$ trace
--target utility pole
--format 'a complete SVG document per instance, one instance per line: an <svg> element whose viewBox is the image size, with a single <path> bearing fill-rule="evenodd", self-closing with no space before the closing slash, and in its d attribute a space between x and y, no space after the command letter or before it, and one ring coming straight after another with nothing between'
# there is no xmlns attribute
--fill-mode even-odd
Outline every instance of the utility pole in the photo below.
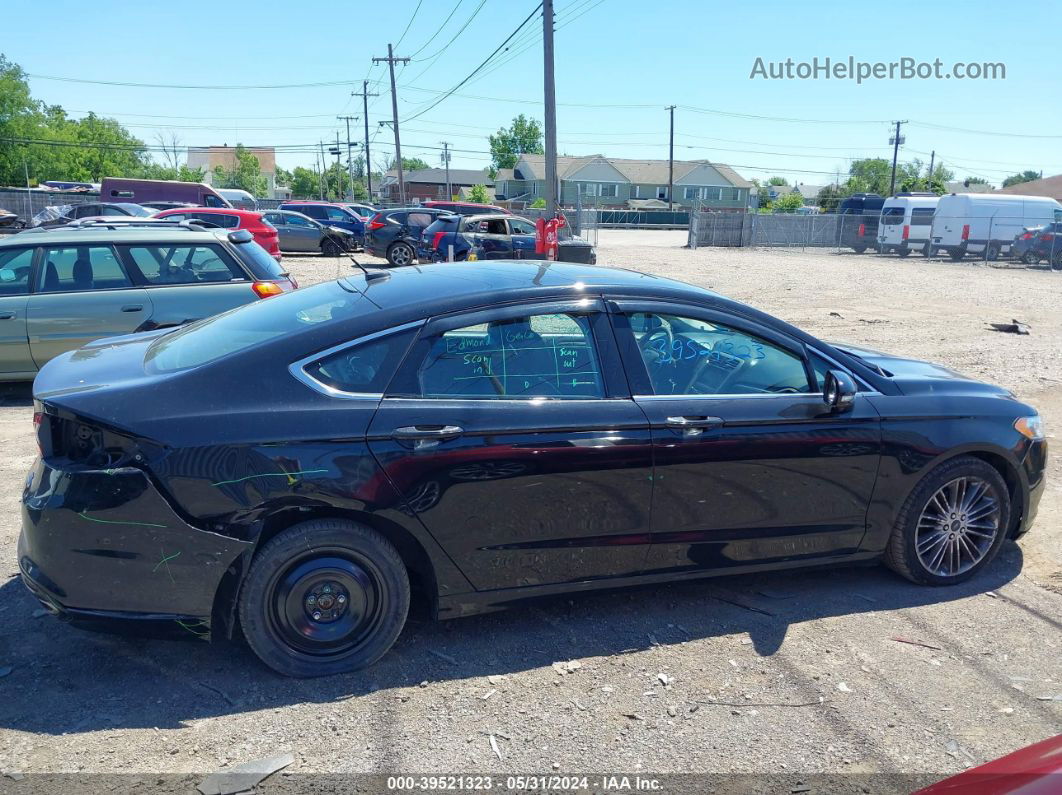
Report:
<svg viewBox="0 0 1062 795"><path fill-rule="evenodd" d="M553 0L542 0L543 28L544 80L544 120L545 124L544 139L546 195L546 213L548 219L557 215L558 194L556 109L554 62L554 21Z"/></svg>
<svg viewBox="0 0 1062 795"><path fill-rule="evenodd" d="M450 158L450 153L448 147L451 145L447 142L443 141L441 143L444 149L442 157L445 165L446 175L446 199L449 200L453 197L449 168Z"/></svg>
<svg viewBox="0 0 1062 795"><path fill-rule="evenodd" d="M352 96L361 96L363 100L364 138L364 154L366 181L367 192L371 203L372 197L371 167L369 141L369 126L367 101L368 97L375 97L380 95L377 93L369 93L367 89L368 85L368 81L366 79L363 83L363 88L362 92L352 92Z"/></svg>
<svg viewBox="0 0 1062 795"><path fill-rule="evenodd" d="M338 130L336 133L336 144L335 151L337 170L337 199L341 200L344 196L342 177L341 155L340 136ZM348 148L348 156L349 154L349 146Z"/></svg>
<svg viewBox="0 0 1062 795"><path fill-rule="evenodd" d="M353 189L354 181L351 151L353 144L350 138L350 122L358 117L350 116L338 116L337 119L345 120L346 126L346 132L347 160L349 183L351 194L351 198L353 201Z"/></svg>
<svg viewBox="0 0 1062 795"><path fill-rule="evenodd" d="M392 101L393 123L400 199L402 206L406 204L405 186L401 151L394 66L396 62L409 63L410 58L398 58L393 55L393 46L388 43L388 57L374 57L372 63L387 62L389 66Z"/></svg>
<svg viewBox="0 0 1062 795"><path fill-rule="evenodd" d="M676 106L672 105L667 107L670 117L669 152L669 172L668 197L669 211L673 211L673 176L674 154L674 111Z"/></svg>
<svg viewBox="0 0 1062 795"><path fill-rule="evenodd" d="M929 163L929 167L926 184L927 190L932 190L931 186L931 182L933 175L934 170L935 150L931 150L931 158Z"/></svg>
<svg viewBox="0 0 1062 795"><path fill-rule="evenodd" d="M326 183L325 175L326 165L326 160L324 152L323 141L319 141L320 151L320 162L321 166L319 182L319 186L321 193L321 200L324 201L326 197L326 191L325 193Z"/></svg>
<svg viewBox="0 0 1062 795"><path fill-rule="evenodd" d="M896 167L897 169L898 149L899 145L905 141L900 134L901 125L907 123L907 120L895 122L896 127L894 135L890 142L894 147L894 152L893 156L891 174L889 196L895 195Z"/></svg>

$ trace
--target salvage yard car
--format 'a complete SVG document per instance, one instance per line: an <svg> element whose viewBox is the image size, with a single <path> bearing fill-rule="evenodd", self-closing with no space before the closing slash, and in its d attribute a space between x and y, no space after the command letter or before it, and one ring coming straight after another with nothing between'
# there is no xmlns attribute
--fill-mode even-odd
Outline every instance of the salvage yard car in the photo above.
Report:
<svg viewBox="0 0 1062 795"><path fill-rule="evenodd" d="M0 240L0 381L31 380L50 359L97 339L183 324L295 288L295 283L246 231L209 230L178 222L118 220L84 221L52 230L34 229Z"/></svg>
<svg viewBox="0 0 1062 795"><path fill-rule="evenodd" d="M110 339L58 357L41 371L34 388L34 419L40 451L24 486L18 560L23 581L50 612L84 624L120 620L205 636L241 633L266 665L293 677L335 674L370 665L388 650L401 632L415 583L438 618L495 610L536 596L707 576L881 560L905 578L924 585L956 585L988 566L1004 542L1028 531L1044 488L1046 444L1039 414L1005 390L928 363L824 342L766 314L698 287L631 271L561 263L501 261L371 270L251 305L183 328Z"/></svg>
<svg viewBox="0 0 1062 795"><path fill-rule="evenodd" d="M452 258L457 261L465 260L474 251L478 259L545 259L545 254L536 253L537 234L535 224L527 219L510 214L490 214L486 215L440 215L421 235L419 258L423 261L443 261ZM596 251L590 243L579 238L567 238L558 241L557 260L596 264Z"/></svg>
<svg viewBox="0 0 1062 795"><path fill-rule="evenodd" d="M287 210L268 210L263 213L264 220L276 229L279 237L279 246L282 252L304 253L309 252L320 253L326 256L338 256L347 251L351 251L357 248L357 242L353 232L339 227L327 226L301 213Z"/></svg>

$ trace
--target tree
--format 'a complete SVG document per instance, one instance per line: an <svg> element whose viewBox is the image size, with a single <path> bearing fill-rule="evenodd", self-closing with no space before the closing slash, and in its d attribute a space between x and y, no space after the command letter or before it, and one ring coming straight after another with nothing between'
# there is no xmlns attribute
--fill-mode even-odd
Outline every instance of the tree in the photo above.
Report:
<svg viewBox="0 0 1062 795"><path fill-rule="evenodd" d="M791 192L782 195L774 201L772 207L775 211L792 213L804 206L803 198L799 192Z"/></svg>
<svg viewBox="0 0 1062 795"><path fill-rule="evenodd" d="M987 179L981 177L973 176L967 176L964 180L964 185L968 187L973 184L980 184L987 185L988 183Z"/></svg>
<svg viewBox="0 0 1062 795"><path fill-rule="evenodd" d="M843 187L837 184L831 184L823 187L818 196L818 203L821 211L825 213L835 213L841 200L848 194Z"/></svg>
<svg viewBox="0 0 1062 795"><path fill-rule="evenodd" d="M403 172L431 169L430 165L422 159L414 157L402 157ZM386 171L390 171L396 169L396 160L392 157L388 162Z"/></svg>
<svg viewBox="0 0 1062 795"><path fill-rule="evenodd" d="M547 204L545 198L541 197L537 197L530 205L530 207L536 209L542 209L546 208Z"/></svg>
<svg viewBox="0 0 1062 795"><path fill-rule="evenodd" d="M497 133L488 137L492 159L492 166L497 169L506 169L515 167L520 154L544 154L542 128L536 119L528 119L523 113L513 119L509 128L499 128Z"/></svg>
<svg viewBox="0 0 1062 795"><path fill-rule="evenodd" d="M1040 179L1039 172L1031 170L1026 170L1018 174L1012 175L1003 180L1002 185L1004 188Z"/></svg>
<svg viewBox="0 0 1062 795"><path fill-rule="evenodd" d="M228 169L221 165L215 167L214 172L217 187L239 189L245 190L255 196L264 196L268 188L268 183L266 179L261 173L260 163L255 155L245 149L242 144L237 144L233 154L232 168Z"/></svg>
<svg viewBox="0 0 1062 795"><path fill-rule="evenodd" d="M176 168L154 162L150 162L145 164L137 176L147 179L162 180L173 180L185 182L203 182L205 175L204 169L199 168L191 168L184 164L180 164Z"/></svg>
<svg viewBox="0 0 1062 795"><path fill-rule="evenodd" d="M767 184L771 186L785 186L788 184L785 178L778 176L773 176L768 179Z"/></svg>
<svg viewBox="0 0 1062 795"><path fill-rule="evenodd" d="M296 166L290 173L290 180L285 184L291 191L293 196L299 198L312 198L319 195L319 182L317 173L311 169L300 166Z"/></svg>
<svg viewBox="0 0 1062 795"><path fill-rule="evenodd" d="M471 187L468 192L468 201L475 203L480 203L485 204L490 203L490 196L485 186L477 184Z"/></svg>

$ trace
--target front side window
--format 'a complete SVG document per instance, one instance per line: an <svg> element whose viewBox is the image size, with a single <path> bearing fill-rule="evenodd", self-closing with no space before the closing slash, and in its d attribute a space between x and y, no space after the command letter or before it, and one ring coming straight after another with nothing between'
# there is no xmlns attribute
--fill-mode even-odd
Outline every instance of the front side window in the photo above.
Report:
<svg viewBox="0 0 1062 795"><path fill-rule="evenodd" d="M295 215L285 215L281 217L280 222L285 223L291 226L295 226L305 228L310 228L314 226L313 222L308 219Z"/></svg>
<svg viewBox="0 0 1062 795"><path fill-rule="evenodd" d="M1 249L0 254L0 296L9 295L22 295L29 292L29 281L33 258L33 249Z"/></svg>
<svg viewBox="0 0 1062 795"><path fill-rule="evenodd" d="M604 387L591 332L589 316L569 313L533 315L485 323L444 332L432 341L430 351L420 366L417 375L420 394L425 397L487 399L520 399L537 398L593 399L604 397Z"/></svg>
<svg viewBox="0 0 1062 795"><path fill-rule="evenodd" d="M131 282L116 258L115 253L109 246L62 246L45 249L38 288L39 292L67 292L122 288L131 286Z"/></svg>
<svg viewBox="0 0 1062 795"><path fill-rule="evenodd" d="M263 220L273 225L274 226L283 225L290 222L281 213L265 213L263 216Z"/></svg>
<svg viewBox="0 0 1062 795"><path fill-rule="evenodd" d="M513 234L536 235L536 227L531 223L523 219L512 219L509 221Z"/></svg>
<svg viewBox="0 0 1062 795"><path fill-rule="evenodd" d="M723 395L807 393L812 391L802 357L758 336L721 324L700 319L653 313L631 313L628 319L655 395Z"/></svg>
<svg viewBox="0 0 1062 795"><path fill-rule="evenodd" d="M157 285L229 282L235 279L245 280L244 275L218 246L164 244L156 246L134 246L126 249L148 284Z"/></svg>
<svg viewBox="0 0 1062 795"><path fill-rule="evenodd" d="M352 220L350 214L346 211L337 207L325 207L326 216L330 221L349 222Z"/></svg>
<svg viewBox="0 0 1062 795"><path fill-rule="evenodd" d="M210 207L227 207L225 201L221 198L211 194L205 195L205 206Z"/></svg>

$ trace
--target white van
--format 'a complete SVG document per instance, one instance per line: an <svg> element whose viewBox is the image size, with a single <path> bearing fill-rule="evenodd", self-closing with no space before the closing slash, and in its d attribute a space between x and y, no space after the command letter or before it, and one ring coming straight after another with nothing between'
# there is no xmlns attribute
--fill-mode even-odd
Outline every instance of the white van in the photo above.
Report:
<svg viewBox="0 0 1062 795"><path fill-rule="evenodd" d="M240 189L222 189L220 188L216 191L229 202L233 208L256 211L259 209L258 203L254 196L248 191Z"/></svg>
<svg viewBox="0 0 1062 795"><path fill-rule="evenodd" d="M940 197L932 223L931 246L933 253L942 251L957 261L967 254L984 254L986 259L993 260L1004 254L1008 254L1016 237L1023 232L1025 227L1046 225L1056 220L1056 213L1062 210L1062 203L1047 197L993 193L973 193L969 194L951 194Z"/></svg>
<svg viewBox="0 0 1062 795"><path fill-rule="evenodd" d="M936 194L913 194L899 194L886 200L883 205L878 230L879 251L884 254L893 251L906 258L912 251L921 251L925 256L929 255L928 243L935 209L940 199Z"/></svg>

